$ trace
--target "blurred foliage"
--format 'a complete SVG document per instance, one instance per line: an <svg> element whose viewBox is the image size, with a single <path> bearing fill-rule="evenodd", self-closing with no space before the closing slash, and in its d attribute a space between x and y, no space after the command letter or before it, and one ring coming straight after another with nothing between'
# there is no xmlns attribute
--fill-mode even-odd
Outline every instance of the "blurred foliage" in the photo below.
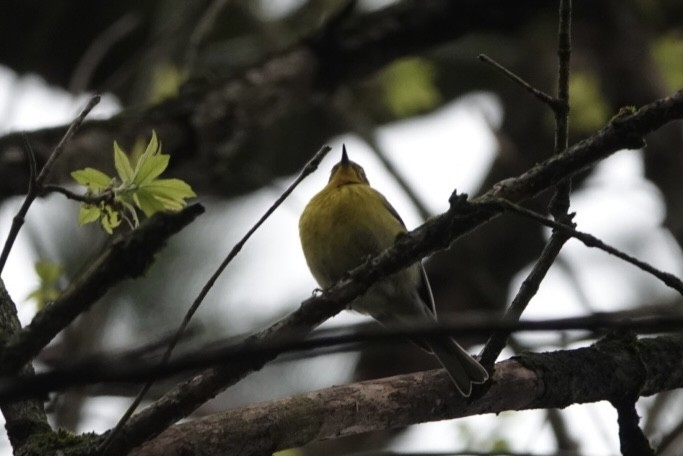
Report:
<svg viewBox="0 0 683 456"><path fill-rule="evenodd" d="M151 91L150 98L152 103L158 103L166 99L176 96L181 84L184 80L184 79L178 67L168 64L163 64L153 68L152 73Z"/></svg>
<svg viewBox="0 0 683 456"><path fill-rule="evenodd" d="M291 448L293 449L289 449L280 451L273 453L273 456L304 456L304 454L300 449L296 448Z"/></svg>
<svg viewBox="0 0 683 456"><path fill-rule="evenodd" d="M61 293L59 282L63 275L63 269L61 264L43 260L39 260L34 265L35 271L39 279L39 286L27 296L27 299L36 301L38 310L42 310L48 303L57 299Z"/></svg>
<svg viewBox="0 0 683 456"><path fill-rule="evenodd" d="M490 451L495 454L495 453L499 453L511 451L511 448L509 443L506 439L500 438L496 438L491 442L491 446Z"/></svg>
<svg viewBox="0 0 683 456"><path fill-rule="evenodd" d="M571 126L583 132L591 132L600 128L609 118L609 109L600 89L600 85L599 80L596 75L586 71L574 71L572 73L569 85L571 109Z"/></svg>
<svg viewBox="0 0 683 456"><path fill-rule="evenodd" d="M442 98L435 83L437 74L437 67L427 59L418 57L400 59L389 65L376 76L383 95L383 100L395 118L403 118L430 111L442 103Z"/></svg>
<svg viewBox="0 0 683 456"><path fill-rule="evenodd" d="M680 30L665 34L657 39L653 41L652 49L653 57L660 70L669 90L679 90L683 88L683 34Z"/></svg>

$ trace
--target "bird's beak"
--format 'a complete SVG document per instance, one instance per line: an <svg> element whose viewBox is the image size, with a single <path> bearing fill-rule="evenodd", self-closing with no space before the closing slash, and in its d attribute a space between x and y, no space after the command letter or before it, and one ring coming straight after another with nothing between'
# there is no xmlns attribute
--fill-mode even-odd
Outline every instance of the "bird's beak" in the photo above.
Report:
<svg viewBox="0 0 683 456"><path fill-rule="evenodd" d="M348 157L346 149L345 144L343 146L341 164L343 166L348 166L350 162L349 158Z"/></svg>

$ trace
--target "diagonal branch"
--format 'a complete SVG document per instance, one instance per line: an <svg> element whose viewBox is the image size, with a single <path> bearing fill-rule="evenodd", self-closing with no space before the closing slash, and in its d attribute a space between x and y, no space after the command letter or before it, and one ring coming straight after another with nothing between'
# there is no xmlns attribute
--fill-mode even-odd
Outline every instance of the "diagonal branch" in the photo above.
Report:
<svg viewBox="0 0 683 456"><path fill-rule="evenodd" d="M143 223L138 229L116 237L110 245L76 281L57 299L37 314L29 325L8 339L0 354L0 372L5 374L12 373L31 360L63 329L79 315L91 306L112 287L126 278L134 278L142 275L153 262L156 254L165 244L169 237L181 230L205 210L200 204L194 204L177 213L158 213Z"/></svg>
<svg viewBox="0 0 683 456"><path fill-rule="evenodd" d="M556 127L555 132L554 155L559 154L568 147L569 102L569 93L568 89L569 81L571 46L571 0L560 0L560 9L558 49L558 96L547 104L553 109ZM531 271L525 279L512 302L506 311L505 318L514 321L518 320L536 294L541 283L552 266L564 245L570 237L566 232L555 229ZM557 221L571 224L572 217L569 213L571 182L571 176L561 177L555 185L555 192L549 204L549 211ZM481 360L484 367L491 368L507 343L510 334L505 332L496 332L488 340L482 354Z"/></svg>
<svg viewBox="0 0 683 456"><path fill-rule="evenodd" d="M86 106L71 124L55 148L54 148L36 177L36 163L34 153L29 142L25 140L28 152L29 160L29 178L28 191L22 204L18 212L15 216L0 255L0 274L3 270L15 241L24 222L29 209L35 199L42 191L42 187L47 177L51 171L56 160L60 157L63 152L65 147L80 127L86 117L95 106L100 102L100 95L95 95L89 101Z"/></svg>
<svg viewBox="0 0 683 456"><path fill-rule="evenodd" d="M617 249L612 246L607 244L598 238L588 233L579 231L571 226L548 219L542 215L519 205L501 199L498 204L505 209L522 216L527 217L555 230L564 232L568 235L578 240L588 247L597 248L618 258L652 275L658 279L663 283L683 295L683 281L674 275L668 272L662 271L643 261Z"/></svg>
<svg viewBox="0 0 683 456"><path fill-rule="evenodd" d="M565 232L557 231L552 234L531 271L524 280L517 293L505 313L504 318L508 321L518 321L531 300L536 295L541 283L569 237ZM508 331L495 331L488 340L482 352L480 362L489 371L494 365L496 360L505 347L511 333ZM480 388L486 388L487 384L477 387Z"/></svg>
<svg viewBox="0 0 683 456"><path fill-rule="evenodd" d="M251 337L247 342L256 343L297 335L302 338L313 328L342 310L348 302L367 290L375 282L410 265L422 258L447 247L458 238L498 215L503 210L479 205L460 204L456 194L449 211L436 217L399 239L393 247L355 269L348 276L320 296L307 299L298 310L272 326ZM600 160L623 148L642 147L645 135L671 121L683 117L683 90L669 97L658 100L634 112L624 112L595 134L540 164L518 177L504 180L472 202L483 203L502 198L517 202L534 196L563 178L584 170ZM112 454L122 454L156 435L176 421L188 415L200 405L253 371L261 368L277 355L271 354L231 365L222 365L208 370L188 381L178 385L149 407L133 417L123 429L115 447L110 447Z"/></svg>
<svg viewBox="0 0 683 456"><path fill-rule="evenodd" d="M327 153L332 149L328 146L323 146L304 167L299 175L267 210L263 215L234 246L205 284L187 311L174 337L169 344L159 364L163 365L168 362L174 349L184 333L192 318L222 273L238 254L249 239L285 200L303 180L316 170ZM102 445L102 451L106 453L106 450L135 411L153 385L153 380L146 383L108 436Z"/></svg>

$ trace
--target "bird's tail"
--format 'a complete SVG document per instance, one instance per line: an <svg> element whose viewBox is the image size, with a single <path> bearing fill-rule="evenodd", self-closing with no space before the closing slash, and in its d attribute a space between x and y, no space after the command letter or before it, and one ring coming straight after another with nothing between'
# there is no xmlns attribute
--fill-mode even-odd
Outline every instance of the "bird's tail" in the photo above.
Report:
<svg viewBox="0 0 683 456"><path fill-rule="evenodd" d="M457 388L464 397L469 397L471 393L473 384L480 384L485 383L489 376L487 371L455 341L447 337L434 340L425 341L434 355L446 370Z"/></svg>

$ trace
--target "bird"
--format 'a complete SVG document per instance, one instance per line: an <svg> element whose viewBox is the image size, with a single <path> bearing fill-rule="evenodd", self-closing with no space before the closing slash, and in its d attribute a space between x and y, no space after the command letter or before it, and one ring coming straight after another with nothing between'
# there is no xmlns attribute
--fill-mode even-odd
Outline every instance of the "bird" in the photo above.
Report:
<svg viewBox="0 0 683 456"><path fill-rule="evenodd" d="M308 267L321 289L329 288L368 258L375 256L393 245L397 237L407 232L407 228L396 211L382 194L371 187L362 167L349 158L344 144L341 159L331 170L329 181L322 190L312 197L300 216L299 231L302 248ZM419 261L406 268L376 283L364 294L358 297L349 304L350 309L370 316L385 326L402 324L436 322L436 314L433 296L423 264ZM489 376L485 368L454 340L445 334L412 340L417 345L435 356L447 372L461 396L470 397L473 384L484 384Z"/></svg>

